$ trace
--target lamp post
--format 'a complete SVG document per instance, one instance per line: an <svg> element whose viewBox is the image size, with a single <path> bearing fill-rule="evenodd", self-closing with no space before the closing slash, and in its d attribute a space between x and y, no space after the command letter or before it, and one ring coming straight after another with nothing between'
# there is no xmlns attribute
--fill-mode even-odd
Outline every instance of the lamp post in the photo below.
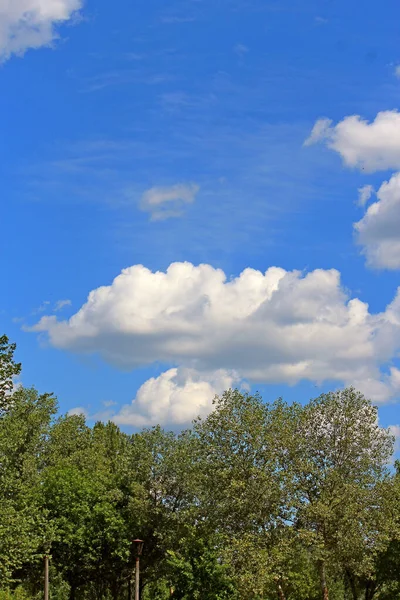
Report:
<svg viewBox="0 0 400 600"><path fill-rule="evenodd" d="M45 539L44 542L44 557L43 555L44 563L44 600L49 600L49 561L51 557L51 548L52 544L51 540Z"/></svg>
<svg viewBox="0 0 400 600"><path fill-rule="evenodd" d="M44 600L49 600L49 556L46 554L44 557Z"/></svg>
<svg viewBox="0 0 400 600"><path fill-rule="evenodd" d="M136 538L133 542L135 545L135 551L136 555L135 562L135 600L139 600L139 592L140 564L140 557L142 554L143 547L144 543L143 540L137 539Z"/></svg>

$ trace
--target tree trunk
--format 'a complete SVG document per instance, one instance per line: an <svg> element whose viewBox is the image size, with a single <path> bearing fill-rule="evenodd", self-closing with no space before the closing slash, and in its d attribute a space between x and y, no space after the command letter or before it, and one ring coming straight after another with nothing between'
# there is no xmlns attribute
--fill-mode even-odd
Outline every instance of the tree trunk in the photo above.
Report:
<svg viewBox="0 0 400 600"><path fill-rule="evenodd" d="M284 592L282 587L280 583L278 581L277 583L277 587L278 599L281 600L286 600Z"/></svg>
<svg viewBox="0 0 400 600"><path fill-rule="evenodd" d="M319 563L320 582L322 595L322 600L329 600L329 593L327 584L326 579L326 568L325 563L322 559Z"/></svg>
<svg viewBox="0 0 400 600"><path fill-rule="evenodd" d="M375 595L376 590L376 586L374 582L370 581L369 580L366 584L365 593L365 600L373 600L373 598Z"/></svg>
<svg viewBox="0 0 400 600"><path fill-rule="evenodd" d="M358 595L356 586L354 578L352 574L348 571L346 571L346 574L349 582L353 600L358 600Z"/></svg>
<svg viewBox="0 0 400 600"><path fill-rule="evenodd" d="M118 600L119 596L119 582L118 582L114 580L111 584L111 595L113 600Z"/></svg>
<svg viewBox="0 0 400 600"><path fill-rule="evenodd" d="M70 585L69 600L75 600L76 596L76 586L72 585Z"/></svg>

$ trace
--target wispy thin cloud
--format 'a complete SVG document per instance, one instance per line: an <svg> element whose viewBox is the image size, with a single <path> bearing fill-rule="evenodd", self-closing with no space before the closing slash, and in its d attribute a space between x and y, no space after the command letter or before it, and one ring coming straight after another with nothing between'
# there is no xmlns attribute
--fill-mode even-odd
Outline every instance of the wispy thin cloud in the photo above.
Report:
<svg viewBox="0 0 400 600"><path fill-rule="evenodd" d="M105 408L109 408L117 405L117 402L112 400L107 400L109 401L103 401L102 403Z"/></svg>
<svg viewBox="0 0 400 600"><path fill-rule="evenodd" d="M12 322L16 324L20 324L24 322L24 317L13 317L12 320Z"/></svg>
<svg viewBox="0 0 400 600"><path fill-rule="evenodd" d="M149 212L151 220L164 220L168 218L182 216L184 206L193 202L200 188L197 184L189 183L191 184L178 184L167 187L154 187L146 191L142 196L140 203L141 210Z"/></svg>
<svg viewBox="0 0 400 600"><path fill-rule="evenodd" d="M167 24L177 24L190 23L195 21L195 17L191 16L167 15L169 16L162 16L160 19L162 23Z"/></svg>
<svg viewBox="0 0 400 600"><path fill-rule="evenodd" d="M317 16L314 18L314 22L318 25L324 25L328 23L330 21L327 18L319 16Z"/></svg>
<svg viewBox="0 0 400 600"><path fill-rule="evenodd" d="M53 308L54 313L55 312L58 312L62 310L64 308L68 306L71 306L72 303L71 300L67 299L62 299L64 300L58 300L55 304Z"/></svg>
<svg viewBox="0 0 400 600"><path fill-rule="evenodd" d="M61 311L68 306L71 306L72 302L68 299L62 299L53 303L48 300L43 301L39 306L35 308L30 312L30 316L36 316L45 313L56 313ZM26 317L14 317L12 320L13 323L20 324L25 322Z"/></svg>
<svg viewBox="0 0 400 600"><path fill-rule="evenodd" d="M139 68L133 69L119 69L101 72L91 76L78 78L81 85L80 93L90 93L97 92L110 87L139 84L152 86L158 85L176 80L176 76L168 72L162 73L152 73L147 70ZM132 61L135 60L139 61L139 59L127 59Z"/></svg>
<svg viewBox="0 0 400 600"><path fill-rule="evenodd" d="M140 53L130 52L128 52L123 54L123 58L126 60L131 61L141 61L145 59L145 55Z"/></svg>
<svg viewBox="0 0 400 600"><path fill-rule="evenodd" d="M175 91L164 93L160 96L160 102L165 110L173 113L185 111L185 112L202 111L209 109L216 105L218 103L218 99L216 95L211 93L206 95L190 95L183 91Z"/></svg>
<svg viewBox="0 0 400 600"><path fill-rule="evenodd" d="M235 54L239 57L240 60L243 60L245 56L249 53L249 49L246 45L239 43L235 45L233 51L234 49Z"/></svg>
<svg viewBox="0 0 400 600"><path fill-rule="evenodd" d="M33 315L38 314L44 312L49 309L51 303L49 302L51 301L45 300L47 301L43 301L40 306L32 310L31 314Z"/></svg>
<svg viewBox="0 0 400 600"><path fill-rule="evenodd" d="M374 193L374 188L372 185L368 184L358 189L359 196L358 199L358 205L362 207L364 207L370 199Z"/></svg>

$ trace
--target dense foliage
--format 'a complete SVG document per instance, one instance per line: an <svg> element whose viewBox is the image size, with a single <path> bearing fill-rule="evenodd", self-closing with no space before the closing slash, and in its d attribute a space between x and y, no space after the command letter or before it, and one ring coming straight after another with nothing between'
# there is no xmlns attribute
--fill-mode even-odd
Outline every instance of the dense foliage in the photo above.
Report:
<svg viewBox="0 0 400 600"><path fill-rule="evenodd" d="M288 405L281 400L268 404L259 397L230 390L215 399L213 412L205 419L195 421L190 429L177 435L157 427L128 435L111 422L88 427L83 416L58 416L55 397L22 387L12 390L12 382L21 369L14 361L14 348L5 336L0 338L0 600L42 598L44 554L50 554L51 600L130 598L135 559L131 541L138 536L146 541L141 562L141 600L242 600L400 600L400 469L389 469L394 443L390 433L378 425L376 410L365 397L352 388L324 395L304 405Z"/></svg>

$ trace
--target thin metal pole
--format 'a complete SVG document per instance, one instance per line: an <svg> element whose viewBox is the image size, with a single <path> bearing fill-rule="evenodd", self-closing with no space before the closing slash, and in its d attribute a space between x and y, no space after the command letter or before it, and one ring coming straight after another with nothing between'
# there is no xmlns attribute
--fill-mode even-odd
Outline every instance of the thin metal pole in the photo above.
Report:
<svg viewBox="0 0 400 600"><path fill-rule="evenodd" d="M49 600L49 557L46 555L44 558L44 600Z"/></svg>
<svg viewBox="0 0 400 600"><path fill-rule="evenodd" d="M139 562L139 557L136 557L135 577L135 600L139 600L139 579L140 575Z"/></svg>

